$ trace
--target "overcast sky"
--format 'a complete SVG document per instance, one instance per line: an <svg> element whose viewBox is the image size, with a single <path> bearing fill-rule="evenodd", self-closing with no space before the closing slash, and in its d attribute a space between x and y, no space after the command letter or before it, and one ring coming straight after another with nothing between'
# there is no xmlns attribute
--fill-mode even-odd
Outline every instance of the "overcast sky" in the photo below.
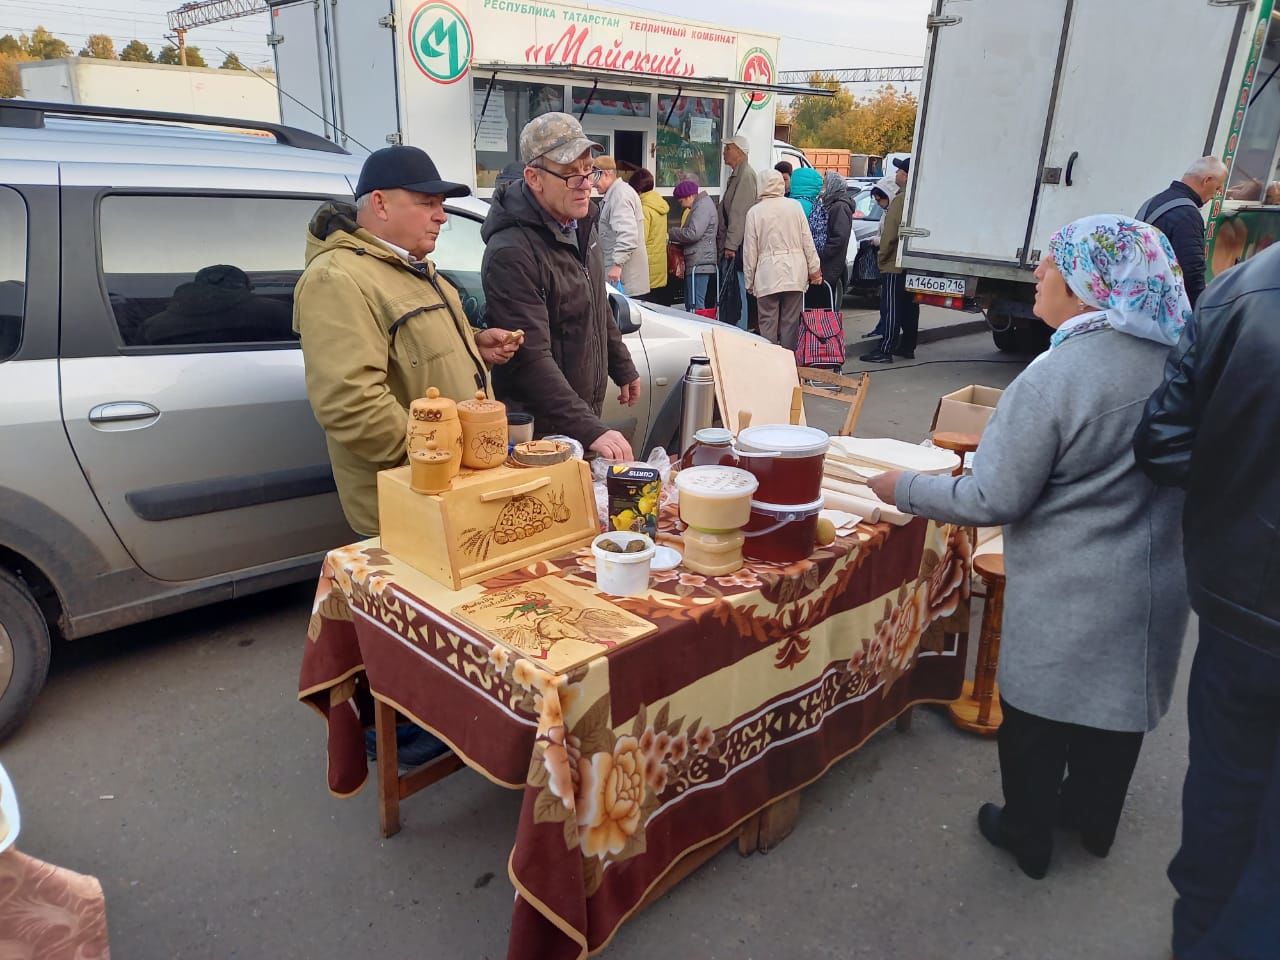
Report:
<svg viewBox="0 0 1280 960"><path fill-rule="evenodd" d="M931 0L700 0L696 19L714 24L781 35L780 70L919 64L922 60L926 38L924 22ZM156 48L165 43L166 11L179 5L179 0L0 0L0 34L26 32L41 23L79 50L89 33L105 32L117 40L117 50L134 37ZM218 49L237 53L245 64L270 65L271 55L265 41L269 18L263 14L199 28L188 33L187 43L200 47L207 61L216 66L221 60ZM654 15L686 16L694 5L685 0L639 0L635 2L586 3L585 6L644 11ZM378 0L359 0L375 6Z"/></svg>

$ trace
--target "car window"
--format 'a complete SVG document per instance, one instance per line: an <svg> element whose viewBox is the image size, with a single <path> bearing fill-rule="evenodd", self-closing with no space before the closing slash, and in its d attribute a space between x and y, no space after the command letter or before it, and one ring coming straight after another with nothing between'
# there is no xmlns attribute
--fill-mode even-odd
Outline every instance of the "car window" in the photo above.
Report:
<svg viewBox="0 0 1280 960"><path fill-rule="evenodd" d="M0 187L0 243L0 363L15 354L21 342L28 258L27 215L25 203L17 192L7 187Z"/></svg>
<svg viewBox="0 0 1280 960"><path fill-rule="evenodd" d="M480 325L483 316L484 296L481 280L481 266L485 245L481 237L481 221L463 213L450 210L448 220L441 230L435 250L430 257L439 271L457 287L467 316L473 325Z"/></svg>
<svg viewBox="0 0 1280 960"><path fill-rule="evenodd" d="M316 199L259 197L111 195L102 200L99 216L101 266L104 282L121 339L126 346L297 343L292 328L292 292L304 266L306 227L321 201Z"/></svg>
<svg viewBox="0 0 1280 960"><path fill-rule="evenodd" d="M874 200L870 191L866 190L858 194L854 202L854 219L880 220L884 211Z"/></svg>

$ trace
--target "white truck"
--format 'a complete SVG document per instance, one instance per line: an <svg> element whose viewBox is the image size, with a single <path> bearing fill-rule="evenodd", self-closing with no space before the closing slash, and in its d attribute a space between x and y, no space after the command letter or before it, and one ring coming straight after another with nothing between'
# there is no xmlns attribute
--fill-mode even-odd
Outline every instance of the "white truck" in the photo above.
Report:
<svg viewBox="0 0 1280 960"><path fill-rule="evenodd" d="M18 64L24 98L39 101L152 110L176 113L238 118L276 123L280 121L279 103L269 77L244 71L118 61L81 57L71 57Z"/></svg>
<svg viewBox="0 0 1280 960"><path fill-rule="evenodd" d="M1276 169L1280 131L1280 32L1270 0L934 0L928 22L930 37L899 258L911 290L922 302L984 312L1000 349L1025 349L1042 340L1047 330L1033 316L1034 271L1053 232L1077 217L1098 213L1134 214L1143 202L1180 176L1196 157L1221 156L1232 169L1225 197L1215 198L1209 210L1210 275L1222 270L1275 239L1280 206Z"/></svg>
<svg viewBox="0 0 1280 960"><path fill-rule="evenodd" d="M542 112L563 111L580 116L587 134L604 145L624 170L645 167L655 174L658 190L666 195L684 176L694 175L712 194L719 194L728 174L721 160L722 140L737 133L748 137L753 167L771 166L789 147L776 147L773 138L777 97L804 91L776 84L779 37L663 16L574 5L556 0L366 0L337 3L312 0L269 0L282 120L318 133L360 154L397 142L428 149L446 177L467 183L485 197L504 167L518 159L518 138L523 125Z"/></svg>

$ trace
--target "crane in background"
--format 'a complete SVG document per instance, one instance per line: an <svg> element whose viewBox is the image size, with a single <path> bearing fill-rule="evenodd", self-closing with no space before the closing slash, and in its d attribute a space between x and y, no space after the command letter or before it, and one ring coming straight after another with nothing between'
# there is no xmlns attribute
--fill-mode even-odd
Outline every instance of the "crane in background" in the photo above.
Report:
<svg viewBox="0 0 1280 960"><path fill-rule="evenodd" d="M816 73L828 77L841 84L864 83L918 82L923 79L923 66L902 66L780 71L778 83L787 84L794 83L803 84L808 83L811 76Z"/></svg>
<svg viewBox="0 0 1280 960"><path fill-rule="evenodd" d="M195 28L268 11L268 4L263 0L194 0L168 12L167 19L170 32L166 38L173 40L178 49L180 63L186 66L186 53L185 36L187 31Z"/></svg>

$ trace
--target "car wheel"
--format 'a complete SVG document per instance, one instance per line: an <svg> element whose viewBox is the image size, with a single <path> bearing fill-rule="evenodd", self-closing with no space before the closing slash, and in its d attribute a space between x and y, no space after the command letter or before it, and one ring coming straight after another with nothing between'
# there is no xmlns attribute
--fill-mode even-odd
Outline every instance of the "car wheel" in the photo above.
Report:
<svg viewBox="0 0 1280 960"><path fill-rule="evenodd" d="M23 581L7 571L0 570L0 741L6 739L22 722L30 711L46 680L51 656L51 643L48 625L39 606Z"/></svg>
<svg viewBox="0 0 1280 960"><path fill-rule="evenodd" d="M985 316L991 331L993 341L996 348L1002 352L1017 352L1020 348L1020 339L1015 321L1011 315L988 311Z"/></svg>

